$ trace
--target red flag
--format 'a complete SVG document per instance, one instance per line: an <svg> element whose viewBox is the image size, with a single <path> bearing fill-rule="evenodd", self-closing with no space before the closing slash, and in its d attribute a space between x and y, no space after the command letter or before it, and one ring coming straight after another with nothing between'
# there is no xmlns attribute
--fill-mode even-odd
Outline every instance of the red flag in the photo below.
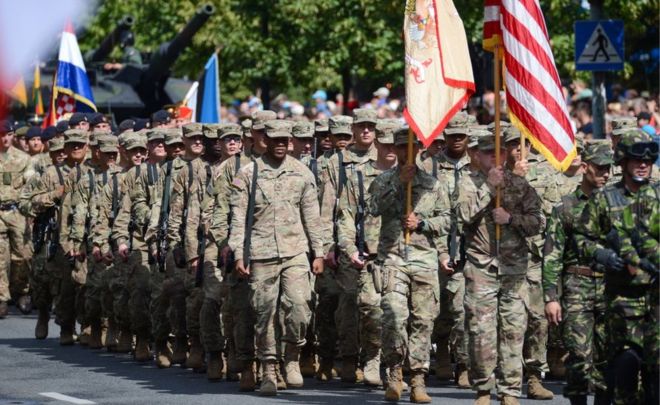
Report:
<svg viewBox="0 0 660 405"><path fill-rule="evenodd" d="M465 32L461 18L451 0L406 0L404 31L406 74L406 107L404 115L410 127L426 147L441 134L449 120L462 109L475 89L472 69Z"/></svg>

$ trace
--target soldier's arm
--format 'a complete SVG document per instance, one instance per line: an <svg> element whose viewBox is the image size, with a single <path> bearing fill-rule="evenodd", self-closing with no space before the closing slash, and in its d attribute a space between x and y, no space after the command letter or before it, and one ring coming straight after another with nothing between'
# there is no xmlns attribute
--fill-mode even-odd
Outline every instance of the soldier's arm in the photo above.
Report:
<svg viewBox="0 0 660 405"><path fill-rule="evenodd" d="M335 212L336 197L335 178L334 174L335 168L332 159L322 173L321 172L320 181L321 195L320 204L321 226L324 232L325 237L324 242L325 251L330 251L334 244L333 225L333 216Z"/></svg>
<svg viewBox="0 0 660 405"><path fill-rule="evenodd" d="M355 197L355 189L352 181L348 179L345 190L340 198L338 216L338 234L337 236L339 248L350 257L359 250L355 244L356 238L356 228L355 217L357 214L357 203Z"/></svg>
<svg viewBox="0 0 660 405"><path fill-rule="evenodd" d="M73 245L82 249L81 245L85 236L85 226L89 213L95 211L90 208L90 190L86 181L80 181L75 187L71 195L71 203L73 208L71 229L69 235L69 239Z"/></svg>
<svg viewBox="0 0 660 405"><path fill-rule="evenodd" d="M132 209L138 229L145 229L149 222L150 216L150 206L153 202L149 200L150 194L148 178L148 170L143 170L140 176L136 179L135 184L131 191L130 191L132 203Z"/></svg>
<svg viewBox="0 0 660 405"><path fill-rule="evenodd" d="M170 249L174 249L178 245L181 240L181 225L183 220L184 204L184 194L188 176L188 166L186 165L173 177L172 182L170 200L170 210L168 220L168 228L167 237Z"/></svg>
<svg viewBox="0 0 660 405"><path fill-rule="evenodd" d="M525 183L520 192L523 204L522 205L522 209L520 213L510 213L512 216L510 226L519 231L523 236L528 237L539 234L545 228L546 222L542 209L542 201L536 192L529 184Z"/></svg>
<svg viewBox="0 0 660 405"><path fill-rule="evenodd" d="M301 199L301 214L303 226L308 237L314 258L324 258L324 250L323 231L320 225L321 221L319 212L318 195L313 176L310 172L305 174L306 180Z"/></svg>
<svg viewBox="0 0 660 405"><path fill-rule="evenodd" d="M439 254L439 260L442 262L450 258L449 256L448 237L450 230L452 217L451 216L451 202L449 196L449 190L447 184L436 180L434 188L434 206L432 209L432 216L428 218L424 218L425 222L424 228L428 228L428 230L433 236L434 242Z"/></svg>
<svg viewBox="0 0 660 405"><path fill-rule="evenodd" d="M97 219L94 228L92 240L93 245L99 248L103 254L104 254L110 251L109 239L110 235L110 223L112 199L112 183L110 180L103 188L98 195L99 202L98 203L98 210Z"/></svg>
<svg viewBox="0 0 660 405"><path fill-rule="evenodd" d="M188 262L198 258L198 235L202 206L201 202L204 197L204 191L201 186L201 179L197 178L189 191L187 218L185 218L186 224L186 228L183 237L185 251Z"/></svg>
<svg viewBox="0 0 660 405"><path fill-rule="evenodd" d="M114 221L110 238L115 242L115 246L119 247L121 244L128 245L130 235L128 230L131 217L131 212L132 202L129 193L124 193L120 201L120 204L117 216Z"/></svg>
<svg viewBox="0 0 660 405"><path fill-rule="evenodd" d="M401 186L399 182L394 180L394 176L390 176L388 172L386 172L379 175L371 184L369 188L369 197L367 203L368 208L371 215L376 217L397 212L396 211L396 207L400 204L399 199L401 195Z"/></svg>
<svg viewBox="0 0 660 405"><path fill-rule="evenodd" d="M575 228L576 232L575 237L578 249L580 255L586 258L592 259L597 250L605 247L605 238L611 228L608 220L607 203L603 193L598 192L589 199ZM601 222L601 217L606 220L607 223Z"/></svg>
<svg viewBox="0 0 660 405"><path fill-rule="evenodd" d="M31 205L31 210L33 214L37 214L47 210L47 209L60 203L63 196L61 193L61 188L58 181L54 181L52 177L53 171L49 170L43 175L37 183L35 188L33 189L30 201Z"/></svg>
<svg viewBox="0 0 660 405"><path fill-rule="evenodd" d="M230 197L231 195L231 190L226 180L223 176L220 176L214 180L214 190L215 198L210 229L209 234L212 241L213 241L219 246L225 242L228 237L229 233Z"/></svg>
<svg viewBox="0 0 660 405"><path fill-rule="evenodd" d="M559 300L558 290L559 282L559 278L563 270L563 262L566 237L563 224L559 212L558 207L555 207L552 212L549 218L546 230L546 239L544 249L544 254L542 272L542 284L544 295L544 299L545 303Z"/></svg>
<svg viewBox="0 0 660 405"><path fill-rule="evenodd" d="M30 217L34 217L38 214L33 208L32 202L32 198L38 185L40 181L40 176L38 175L31 178L22 188L19 197L19 209L22 215Z"/></svg>
<svg viewBox="0 0 660 405"><path fill-rule="evenodd" d="M235 178L231 185L232 189L231 200L231 206L232 218L230 226L229 246L234 253L237 260L242 259L243 255L245 232L246 211L248 204L250 177L251 179L251 170L247 171L241 170ZM254 163L253 170L256 170Z"/></svg>
<svg viewBox="0 0 660 405"><path fill-rule="evenodd" d="M145 233L145 242L149 245L156 243L159 230L160 218L164 188L164 183L166 174L164 170L161 168L157 185L156 186L156 195L153 196L149 204L149 210L147 214L147 225Z"/></svg>
<svg viewBox="0 0 660 405"><path fill-rule="evenodd" d="M479 222L488 211L488 209L494 207L495 190L490 188L485 181L478 189L474 184L473 181L466 176L459 183L455 193L455 213L459 222L460 226L473 224Z"/></svg>

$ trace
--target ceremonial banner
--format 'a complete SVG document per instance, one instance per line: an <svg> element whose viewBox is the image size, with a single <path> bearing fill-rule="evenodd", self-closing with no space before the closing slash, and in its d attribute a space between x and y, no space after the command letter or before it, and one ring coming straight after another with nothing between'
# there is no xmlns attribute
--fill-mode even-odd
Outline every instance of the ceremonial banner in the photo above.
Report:
<svg viewBox="0 0 660 405"><path fill-rule="evenodd" d="M32 99L35 110L34 111L36 115L40 116L44 114L44 109L42 99L41 90L40 69L38 60L35 64L34 76L34 80L32 90Z"/></svg>
<svg viewBox="0 0 660 405"><path fill-rule="evenodd" d="M220 109L219 66L217 53L214 53L206 63L203 78L199 81L200 85L200 89L198 89L198 99L196 104L197 112L197 122L206 123L220 123Z"/></svg>
<svg viewBox="0 0 660 405"><path fill-rule="evenodd" d="M504 63L504 79L509 117L511 121L525 136L539 152L543 154L552 165L562 171L568 167L576 154L574 136L550 44L542 11L537 0L486 0L485 5L484 30L484 48L492 51L495 44L501 44ZM498 25L493 26L493 21L500 21ZM497 41L501 34L501 42Z"/></svg>
<svg viewBox="0 0 660 405"><path fill-rule="evenodd" d="M449 120L462 109L475 90L473 75L465 31L460 16L451 0L407 0L404 19L406 107L403 113L410 127L426 147L441 134Z"/></svg>

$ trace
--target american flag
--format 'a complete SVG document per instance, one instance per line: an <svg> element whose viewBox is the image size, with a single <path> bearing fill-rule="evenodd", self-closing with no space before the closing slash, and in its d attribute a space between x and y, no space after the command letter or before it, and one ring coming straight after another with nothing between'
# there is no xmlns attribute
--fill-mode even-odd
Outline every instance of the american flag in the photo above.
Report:
<svg viewBox="0 0 660 405"><path fill-rule="evenodd" d="M549 40L544 18L538 0L485 0L483 48L494 53L496 46L504 60L504 81L506 88L506 101L511 122L523 132L537 150L545 156L551 164L562 171L568 167L575 156L574 136Z"/></svg>

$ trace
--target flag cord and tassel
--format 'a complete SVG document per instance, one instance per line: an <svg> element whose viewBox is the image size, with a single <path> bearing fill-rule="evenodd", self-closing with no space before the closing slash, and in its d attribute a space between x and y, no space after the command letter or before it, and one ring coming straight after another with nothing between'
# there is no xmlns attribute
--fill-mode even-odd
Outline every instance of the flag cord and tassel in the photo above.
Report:
<svg viewBox="0 0 660 405"><path fill-rule="evenodd" d="M494 133L495 137L495 153L496 165L499 169L501 165L501 152L500 148L501 142L501 129L500 125L501 109L501 99L500 95L501 83L501 71L500 73L501 64L500 45L495 45L494 50L494 67L495 119ZM497 256L499 256L500 249L501 229L500 225L496 224L495 232L496 252ZM496 189L496 200L495 204L496 208L500 208L501 204L501 185L498 185Z"/></svg>

